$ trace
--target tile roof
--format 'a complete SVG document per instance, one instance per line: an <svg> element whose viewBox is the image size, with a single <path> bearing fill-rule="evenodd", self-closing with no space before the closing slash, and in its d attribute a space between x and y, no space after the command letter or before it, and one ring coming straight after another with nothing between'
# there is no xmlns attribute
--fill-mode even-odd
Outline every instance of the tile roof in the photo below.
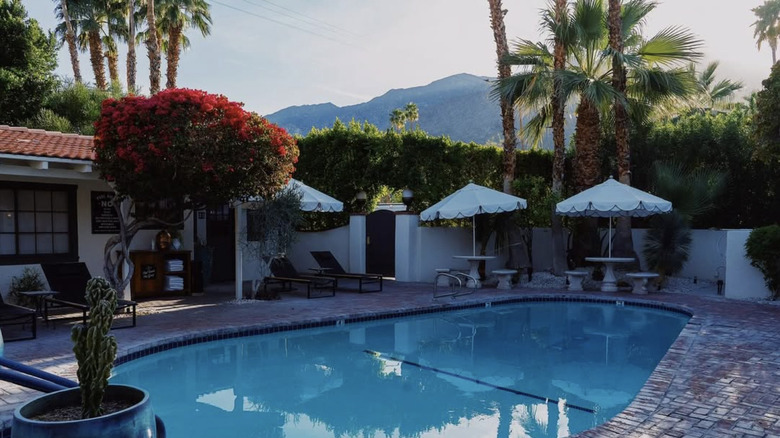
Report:
<svg viewBox="0 0 780 438"><path fill-rule="evenodd" d="M8 154L43 157L84 160L93 160L93 137L84 135L72 134L19 127L10 127L6 125L0 125L0 154Z"/></svg>

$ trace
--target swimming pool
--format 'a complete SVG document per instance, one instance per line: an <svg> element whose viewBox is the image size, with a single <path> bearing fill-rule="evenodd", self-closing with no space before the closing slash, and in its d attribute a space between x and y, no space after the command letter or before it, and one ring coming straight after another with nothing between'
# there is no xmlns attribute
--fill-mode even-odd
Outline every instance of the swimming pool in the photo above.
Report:
<svg viewBox="0 0 780 438"><path fill-rule="evenodd" d="M150 391L156 413L166 422L170 437L339 437L352 436L393 437L562 437L596 426L622 411L631 401L688 320L689 315L617 303L557 302L528 302L275 333L197 344L149 355L117 366L112 382L137 385Z"/></svg>

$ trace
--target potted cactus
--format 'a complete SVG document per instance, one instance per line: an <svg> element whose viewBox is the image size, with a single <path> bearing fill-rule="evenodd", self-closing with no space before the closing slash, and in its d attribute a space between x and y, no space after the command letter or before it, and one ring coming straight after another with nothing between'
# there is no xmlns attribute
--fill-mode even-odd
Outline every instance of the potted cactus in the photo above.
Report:
<svg viewBox="0 0 780 438"><path fill-rule="evenodd" d="M117 293L104 278L96 277L87 282L86 299L90 306L88 325L79 324L73 327L71 337L74 342L74 351L78 364L79 387L54 392L34 399L15 410L13 419L11 436L20 438L66 436L89 438L108 437L165 437L164 428L152 411L148 393L142 389L123 385L109 385L108 381L117 350L117 344L114 336L108 334L112 323L117 301Z"/></svg>

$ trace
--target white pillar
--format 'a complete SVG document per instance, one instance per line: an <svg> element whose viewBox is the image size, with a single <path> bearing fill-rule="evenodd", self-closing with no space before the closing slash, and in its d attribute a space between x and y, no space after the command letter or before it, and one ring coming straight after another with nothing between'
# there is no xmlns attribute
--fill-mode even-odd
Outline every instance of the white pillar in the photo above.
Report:
<svg viewBox="0 0 780 438"><path fill-rule="evenodd" d="M235 297L238 301L243 298L243 258L242 247L240 239L240 236L243 229L243 223L244 209L240 203L237 203L234 208L235 232Z"/></svg>
<svg viewBox="0 0 780 438"><path fill-rule="evenodd" d="M349 265L346 270L349 272L356 272L361 273L366 272L366 215L362 213L351 213L349 224Z"/></svg>
<svg viewBox="0 0 780 438"><path fill-rule="evenodd" d="M420 281L419 274L419 259L420 255L419 234L419 215L415 213L403 211L404 212L397 212L395 217L396 227L395 258L395 271L396 281L403 282L407 282Z"/></svg>

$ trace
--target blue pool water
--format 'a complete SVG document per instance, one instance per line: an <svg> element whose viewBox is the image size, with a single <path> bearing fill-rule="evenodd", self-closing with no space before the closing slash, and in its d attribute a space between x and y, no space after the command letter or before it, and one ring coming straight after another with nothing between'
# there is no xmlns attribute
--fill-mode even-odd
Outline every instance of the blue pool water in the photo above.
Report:
<svg viewBox="0 0 780 438"><path fill-rule="evenodd" d="M600 425L624 409L632 400L690 317L674 312L612 304L580 302L533 302L437 313L416 316L277 333L197 344L142 357L116 367L112 382L139 386L149 390L155 411L165 422L169 437L262 437L266 438L325 437L563 437Z"/></svg>

